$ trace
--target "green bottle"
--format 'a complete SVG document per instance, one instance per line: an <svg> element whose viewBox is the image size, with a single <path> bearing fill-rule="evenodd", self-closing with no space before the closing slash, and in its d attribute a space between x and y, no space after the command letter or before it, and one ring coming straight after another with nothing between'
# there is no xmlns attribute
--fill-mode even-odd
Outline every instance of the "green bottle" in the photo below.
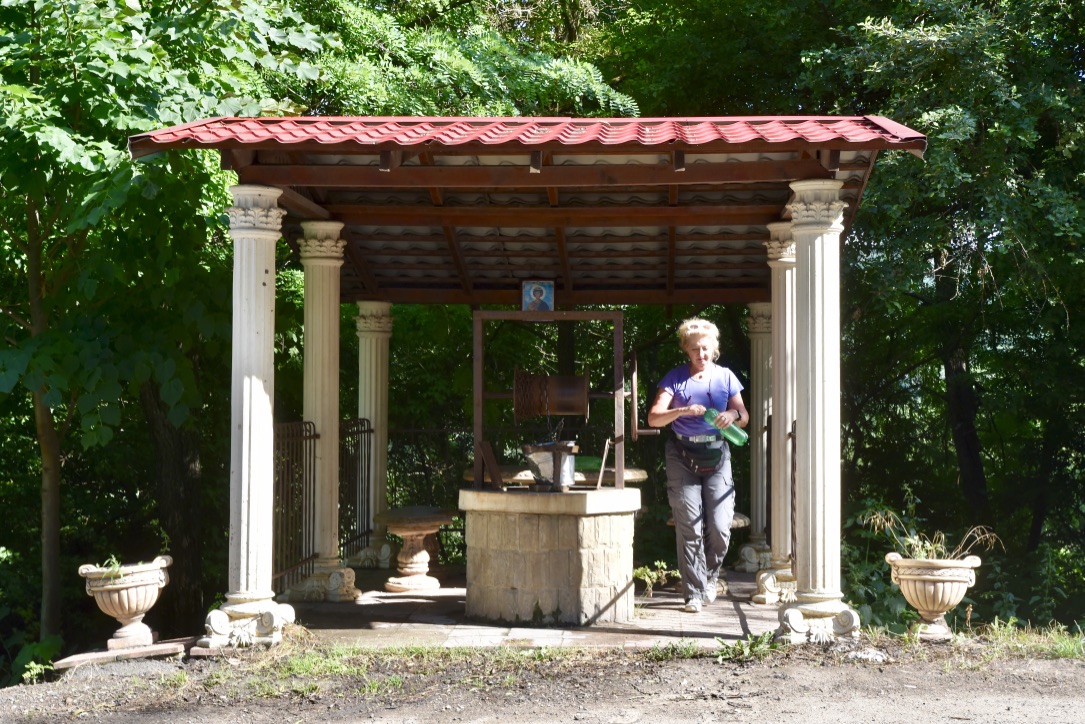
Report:
<svg viewBox="0 0 1085 724"><path fill-rule="evenodd" d="M733 444L739 446L744 445L748 439L748 434L741 428L734 424L720 430L723 437ZM711 425L715 426L714 422L716 418L720 413L715 408L709 408L705 413L704 417L705 421Z"/></svg>

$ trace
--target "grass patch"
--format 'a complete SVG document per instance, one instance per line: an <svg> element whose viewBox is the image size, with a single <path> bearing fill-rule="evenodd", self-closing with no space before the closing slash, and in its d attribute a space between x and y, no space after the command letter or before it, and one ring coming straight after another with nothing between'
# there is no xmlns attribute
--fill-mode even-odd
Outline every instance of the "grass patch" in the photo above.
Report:
<svg viewBox="0 0 1085 724"><path fill-rule="evenodd" d="M681 639L676 642L671 642L661 646L655 645L644 654L649 661L665 661L700 658L712 655L712 653L697 645L694 641L687 639Z"/></svg>
<svg viewBox="0 0 1085 724"><path fill-rule="evenodd" d="M253 696L260 698L276 698L281 694L282 689L266 678L253 677L248 680L248 692Z"/></svg>
<svg viewBox="0 0 1085 724"><path fill-rule="evenodd" d="M1072 630L1064 624L1054 623L1045 627L1034 627L1011 618L1005 621L996 619L991 623L965 629L955 633L951 641L944 643L923 642L916 635L909 633L895 633L882 628L868 628L863 631L863 637L870 645L883 650L895 651L894 656L920 662L940 662L943 671L959 669L981 670L995 661L1017 658L1085 660L1085 634L1078 623Z"/></svg>
<svg viewBox="0 0 1085 724"><path fill-rule="evenodd" d="M1043 628L1037 628L1029 624L1020 625L1016 619L1001 621L997 618L991 623L978 630L978 639L992 649L996 657L1021 657L1042 658L1085 659L1085 634L1078 623L1075 627L1076 631L1071 631L1066 625L1055 623Z"/></svg>
<svg viewBox="0 0 1085 724"><path fill-rule="evenodd" d="M163 687L174 689L182 689L189 683L188 671L180 670L171 674L160 677L159 682Z"/></svg>
<svg viewBox="0 0 1085 724"><path fill-rule="evenodd" d="M361 687L356 692L362 696L374 697L395 692L403 688L404 684L402 678L396 675L377 678L366 679Z"/></svg>

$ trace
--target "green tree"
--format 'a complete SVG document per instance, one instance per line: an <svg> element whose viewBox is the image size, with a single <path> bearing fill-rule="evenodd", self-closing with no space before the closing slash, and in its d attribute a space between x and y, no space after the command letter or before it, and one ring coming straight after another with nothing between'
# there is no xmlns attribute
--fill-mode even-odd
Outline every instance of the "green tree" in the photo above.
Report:
<svg viewBox="0 0 1085 724"><path fill-rule="evenodd" d="M152 328L139 328L138 321L156 322L155 315L129 314L126 327L108 325L110 308L116 316L138 307L131 296L147 289L154 266L135 263L150 256L169 287L187 268L167 258L173 241L188 234L190 243L206 242L207 224L197 222L149 233L147 211L169 208L172 201L187 201L189 213L210 204L197 185L193 193L183 193L178 183L209 178L201 158L159 160L146 167L129 162L125 149L128 134L209 115L253 114L284 109L259 93L259 73L290 72L316 77L316 69L299 61L299 53L321 50L322 43L285 3L244 0L69 0L53 3L5 0L0 5L0 103L3 152L0 156L0 251L4 258L0 296L5 344L0 353L0 395L23 385L31 395L41 470L42 638L60 630L60 500L64 445L74 430L84 448L107 443L121 418L119 405L126 386L154 382L174 426L185 420L186 361L176 341L151 351L144 335L163 342ZM147 236L158 242L157 257L147 254Z"/></svg>
<svg viewBox="0 0 1085 724"><path fill-rule="evenodd" d="M844 30L833 48L807 54L807 82L826 112L885 115L929 134L930 146L925 165L894 157L880 160L848 248L845 327L846 347L849 486L854 495L901 495L907 487L938 514L934 524L998 523L1002 537L1019 550L1036 551L1043 542L1082 550L1081 428L1084 423L1081 309L1085 309L1080 283L1085 207L1080 181L1085 178L1083 78L1085 74L1085 10L1074 2L1001 0L989 2L911 2ZM905 483L895 494L874 481L889 479Z"/></svg>
<svg viewBox="0 0 1085 724"><path fill-rule="evenodd" d="M596 64L616 88L636 98L645 116L802 114L809 112L809 95L800 82L803 53L824 47L833 27L855 23L881 4L874 2L841 2L837 0L796 0L785 3L768 3L751 0L601 0L595 4L594 20L582 26L574 47L577 56Z"/></svg>
<svg viewBox="0 0 1085 724"><path fill-rule="evenodd" d="M269 80L271 90L318 115L420 115L519 116L548 115L629 116L639 114L633 99L610 88L597 68L584 61L552 55L518 42L496 31L486 15L468 4L436 2L392 3L391 13L385 4L362 0L313 0L304 11L306 19L327 32L337 32L342 39L344 48L316 59L326 76L314 80L281 75Z"/></svg>

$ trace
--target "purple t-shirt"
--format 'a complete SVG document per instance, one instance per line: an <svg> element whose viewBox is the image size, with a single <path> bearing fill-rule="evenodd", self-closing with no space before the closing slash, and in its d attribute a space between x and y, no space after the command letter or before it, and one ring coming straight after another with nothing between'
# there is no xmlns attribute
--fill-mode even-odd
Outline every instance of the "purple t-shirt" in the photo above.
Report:
<svg viewBox="0 0 1085 724"><path fill-rule="evenodd" d="M727 368L713 364L707 367L705 380L697 381L691 376L688 364L683 364L667 373L657 387L672 394L671 409L697 404L720 411L727 409L729 399L742 391L743 387L736 375ZM675 432L682 435L693 436L718 433L718 429L698 417L687 415L675 419L671 424Z"/></svg>

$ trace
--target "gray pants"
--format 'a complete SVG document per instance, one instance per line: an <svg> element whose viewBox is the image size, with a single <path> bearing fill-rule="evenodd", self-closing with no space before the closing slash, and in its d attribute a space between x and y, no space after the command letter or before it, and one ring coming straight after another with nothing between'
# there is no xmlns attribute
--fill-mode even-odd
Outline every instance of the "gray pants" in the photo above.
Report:
<svg viewBox="0 0 1085 724"><path fill-rule="evenodd" d="M668 496L675 524L678 561L685 598L705 600L706 587L717 580L729 546L731 524L734 512L735 496L728 444L724 442L722 459L714 471L703 475L694 474L682 464L675 439L666 442L666 465Z"/></svg>

